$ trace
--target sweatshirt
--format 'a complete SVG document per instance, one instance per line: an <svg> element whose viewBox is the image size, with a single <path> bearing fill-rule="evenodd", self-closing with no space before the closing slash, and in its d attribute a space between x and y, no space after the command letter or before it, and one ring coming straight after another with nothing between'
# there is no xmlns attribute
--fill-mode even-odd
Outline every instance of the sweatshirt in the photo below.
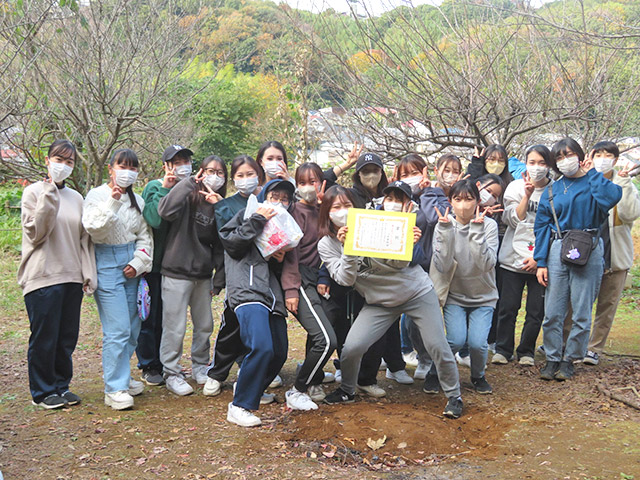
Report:
<svg viewBox="0 0 640 480"><path fill-rule="evenodd" d="M161 218L158 212L158 202L172 190L162 186L162 180L157 179L149 182L144 189L142 193L142 197L144 201L143 217L152 229L154 245L153 258L153 265L152 272L158 273L161 269L167 235L169 228L169 223Z"/></svg>
<svg viewBox="0 0 640 480"><path fill-rule="evenodd" d="M318 227L318 221L319 205L307 205L300 202L295 202L290 209L291 214L298 224L303 232L303 236L296 249L297 251L298 262L302 265L314 268L319 268L321 261L318 253L317 246L319 240Z"/></svg>
<svg viewBox="0 0 640 480"><path fill-rule="evenodd" d="M367 304L392 308L403 304L412 299L427 293L434 287L427 273L418 265L410 266L410 262L397 260L378 259L366 257L348 256L343 253L343 245L335 237L325 236L318 242L318 250L323 263L336 283L343 286L354 286L358 293L364 297Z"/></svg>
<svg viewBox="0 0 640 480"><path fill-rule="evenodd" d="M97 278L94 249L89 235L82 225L83 200L81 194L66 186L59 188L53 183L39 181L25 188L22 197L21 207L22 231L22 257L18 272L18 282L22 289L24 295L41 288L64 283L72 283L87 284L89 294L97 289Z"/></svg>
<svg viewBox="0 0 640 480"><path fill-rule="evenodd" d="M129 195L125 192L118 201L111 197L111 189L108 184L104 184L89 191L85 199L82 219L82 223L95 244L120 245L135 242L135 250L133 259L127 264L136 270L136 276L150 272L152 267L153 241L150 230L141 213L131 206ZM138 205L143 211L145 201L137 194L135 196Z"/></svg>
<svg viewBox="0 0 640 480"><path fill-rule="evenodd" d="M630 177L620 177L615 170L612 182L622 188L622 197L618 204L610 211L608 220L609 236L611 244L611 271L621 271L628 270L632 267L634 254L633 243L631 232L634 221L640 217L640 196L636 187Z"/></svg>
<svg viewBox="0 0 640 480"><path fill-rule="evenodd" d="M163 257L161 273L166 276L186 280L210 278L215 267L214 289L217 293L224 288L224 253L215 224L214 211L214 205L207 202L202 195L198 193L199 187L192 176L182 180L173 187L170 192L158 202L158 213L162 219L169 223L165 252Z"/></svg>
<svg viewBox="0 0 640 480"><path fill-rule="evenodd" d="M244 197L239 192L229 197L228 197L215 204L215 217L217 229L219 232L224 225L230 221L239 211L245 209L248 201L248 197Z"/></svg>
<svg viewBox="0 0 640 480"><path fill-rule="evenodd" d="M446 223L440 222L436 225L434 237L432 262L435 269L444 276L455 268L449 287L446 303L466 307L474 307L489 306L495 308L498 297L495 275L495 268L497 260L498 240L498 226L494 220L486 217L482 223L469 222L466 226L459 223L453 215L449 215L450 222Z"/></svg>

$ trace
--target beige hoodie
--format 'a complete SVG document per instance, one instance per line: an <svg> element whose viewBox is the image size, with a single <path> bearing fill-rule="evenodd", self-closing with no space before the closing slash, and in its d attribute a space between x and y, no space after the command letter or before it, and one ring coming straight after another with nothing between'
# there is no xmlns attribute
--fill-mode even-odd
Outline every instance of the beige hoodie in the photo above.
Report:
<svg viewBox="0 0 640 480"><path fill-rule="evenodd" d="M640 196L636 187L630 177L621 177L614 170L614 175L612 179L613 183L622 187L623 192L622 197L618 204L609 212L609 229L611 245L611 267L612 271L619 271L628 270L632 267L634 254L631 230L635 220L640 217Z"/></svg>

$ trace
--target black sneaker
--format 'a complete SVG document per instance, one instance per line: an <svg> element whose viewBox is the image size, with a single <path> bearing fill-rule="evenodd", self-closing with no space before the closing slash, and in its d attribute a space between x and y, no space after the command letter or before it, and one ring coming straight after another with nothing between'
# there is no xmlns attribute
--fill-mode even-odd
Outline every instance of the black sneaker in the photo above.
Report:
<svg viewBox="0 0 640 480"><path fill-rule="evenodd" d="M547 361L543 368L540 372L540 378L547 380L553 380L557 371L558 371L561 362L551 361Z"/></svg>
<svg viewBox="0 0 640 480"><path fill-rule="evenodd" d="M559 381L564 381L572 378L574 374L574 367L572 362L568 361L561 361L558 369L556 373L554 378Z"/></svg>
<svg viewBox="0 0 640 480"><path fill-rule="evenodd" d="M438 394L440 390L440 384L437 375L429 374L425 377L423 388L423 392L429 394Z"/></svg>
<svg viewBox="0 0 640 480"><path fill-rule="evenodd" d="M450 418L455 419L459 418L462 414L463 408L463 403L461 397L452 397L448 399L448 402L443 413L444 416Z"/></svg>
<svg viewBox="0 0 640 480"><path fill-rule="evenodd" d="M81 403L81 398L77 395L72 392L67 390L61 396L63 399L67 401L68 405L76 405L80 403Z"/></svg>
<svg viewBox="0 0 640 480"><path fill-rule="evenodd" d="M145 383L150 386L156 386L163 385L165 382L164 377L156 370L151 369L149 370L144 370L141 376L141 380Z"/></svg>
<svg viewBox="0 0 640 480"><path fill-rule="evenodd" d="M46 409L56 409L65 407L68 403L64 398L57 394L53 394L48 396L42 401L38 403L32 400L32 404Z"/></svg>
<svg viewBox="0 0 640 480"><path fill-rule="evenodd" d="M340 388L339 388L329 394L324 398L323 402L327 404L340 404L353 403L354 401L355 395L351 395L345 392Z"/></svg>
<svg viewBox="0 0 640 480"><path fill-rule="evenodd" d="M478 378L470 378L476 392L480 394L492 394L492 388L483 375L482 377Z"/></svg>

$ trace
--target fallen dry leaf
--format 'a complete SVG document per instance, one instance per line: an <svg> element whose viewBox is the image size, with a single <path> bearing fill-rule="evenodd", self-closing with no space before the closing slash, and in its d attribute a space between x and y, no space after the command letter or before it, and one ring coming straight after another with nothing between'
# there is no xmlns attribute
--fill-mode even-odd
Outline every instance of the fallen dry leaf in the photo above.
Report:
<svg viewBox="0 0 640 480"><path fill-rule="evenodd" d="M377 440L373 440L369 437L367 441L367 446L373 450L377 450L383 447L386 441L386 435L383 436L383 437Z"/></svg>

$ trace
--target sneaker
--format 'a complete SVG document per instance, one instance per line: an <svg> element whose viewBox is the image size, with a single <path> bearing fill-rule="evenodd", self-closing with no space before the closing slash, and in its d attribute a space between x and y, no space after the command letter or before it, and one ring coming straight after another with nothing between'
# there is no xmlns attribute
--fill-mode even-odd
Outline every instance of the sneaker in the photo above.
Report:
<svg viewBox="0 0 640 480"><path fill-rule="evenodd" d="M574 376L574 370L573 363L569 361L561 361L559 367L559 368L555 374L554 378L559 381L564 381L570 379Z"/></svg>
<svg viewBox="0 0 640 480"><path fill-rule="evenodd" d="M364 394L370 396L374 398L380 398L386 396L386 391L380 387L376 384L364 386L357 385L357 389L358 393Z"/></svg>
<svg viewBox="0 0 640 480"><path fill-rule="evenodd" d="M521 356L519 360L519 365L524 366L535 366L534 358L530 356Z"/></svg>
<svg viewBox="0 0 640 480"><path fill-rule="evenodd" d="M455 357L455 358L458 364L465 367L469 368L471 367L470 356L461 357L458 352L457 354L456 352Z"/></svg>
<svg viewBox="0 0 640 480"><path fill-rule="evenodd" d="M207 381L208 377L207 375L208 365L192 365L192 370L191 377L196 381L198 385L204 385Z"/></svg>
<svg viewBox="0 0 640 480"><path fill-rule="evenodd" d="M233 403L229 403L228 406L227 420L232 423L236 424L243 427L250 427L257 426L261 425L261 420L255 415L251 412L241 407L233 405Z"/></svg>
<svg viewBox="0 0 640 480"><path fill-rule="evenodd" d="M331 383L335 382L335 375L329 372L324 372L324 377L322 383Z"/></svg>
<svg viewBox="0 0 640 480"><path fill-rule="evenodd" d="M267 393L265 390L262 395L260 399L260 405L266 405L274 402L275 400L275 394Z"/></svg>
<svg viewBox="0 0 640 480"><path fill-rule="evenodd" d="M44 399L38 403L32 400L32 404L46 409L57 409L62 408L68 405L68 401L61 396L57 394L51 394Z"/></svg>
<svg viewBox="0 0 640 480"><path fill-rule="evenodd" d="M488 351L494 354L496 353L496 343L494 342L488 344Z"/></svg>
<svg viewBox="0 0 640 480"><path fill-rule="evenodd" d="M583 363L589 365L594 365L592 366L598 365L599 361L599 354L595 352L589 350L583 360Z"/></svg>
<svg viewBox="0 0 640 480"><path fill-rule="evenodd" d="M335 379L335 382L340 383L341 383L342 379L341 374L341 369L337 369L334 375Z"/></svg>
<svg viewBox="0 0 640 480"><path fill-rule="evenodd" d="M536 352L540 354L545 355L545 352L544 345L541 345L537 347Z"/></svg>
<svg viewBox="0 0 640 480"><path fill-rule="evenodd" d="M298 391L294 386L291 390L287 391L285 395L287 407L293 410L299 410L306 411L319 409L318 408L317 404L313 402L309 395L307 393Z"/></svg>
<svg viewBox="0 0 640 480"><path fill-rule="evenodd" d="M136 380L131 377L128 391L129 395L134 396L140 395L144 390L144 383Z"/></svg>
<svg viewBox="0 0 640 480"><path fill-rule="evenodd" d="M61 395L63 399L67 401L68 405L72 406L81 403L81 399L79 396L68 390Z"/></svg>
<svg viewBox="0 0 640 480"><path fill-rule="evenodd" d="M431 374L426 375L423 387L423 392L429 394L438 394L440 390L440 384L437 375Z"/></svg>
<svg viewBox="0 0 640 480"><path fill-rule="evenodd" d="M115 410L122 410L134 407L134 401L133 397L128 392L123 390L110 393L105 393L105 398L104 400L105 404Z"/></svg>
<svg viewBox="0 0 640 480"><path fill-rule="evenodd" d="M353 403L355 396L349 394L345 392L340 388L339 388L327 395L324 400L324 403L329 404L340 404Z"/></svg>
<svg viewBox="0 0 640 480"><path fill-rule="evenodd" d="M310 385L307 391L307 393L311 399L315 402L322 402L326 396L326 394L323 389L322 386L318 385Z"/></svg>
<svg viewBox="0 0 640 480"><path fill-rule="evenodd" d="M150 386L159 386L165 384L164 378L161 373L155 370L144 370L141 375L141 380L145 383Z"/></svg>
<svg viewBox="0 0 640 480"><path fill-rule="evenodd" d="M499 353L495 353L492 358L491 363L494 364L502 364L500 365L508 364L508 359L503 355Z"/></svg>
<svg viewBox="0 0 640 480"><path fill-rule="evenodd" d="M424 380L430 370L431 366L431 364L429 364L419 363L415 370L413 378L417 380Z"/></svg>
<svg viewBox="0 0 640 480"><path fill-rule="evenodd" d="M216 396L221 393L222 383L217 380L213 379L208 376L203 388L203 395L208 396Z"/></svg>
<svg viewBox="0 0 640 480"><path fill-rule="evenodd" d="M448 399L447 404L443 413L444 416L450 418L455 419L459 418L462 414L463 408L463 403L461 397L452 397Z"/></svg>
<svg viewBox="0 0 640 480"><path fill-rule="evenodd" d="M193 388L189 385L182 375L169 375L166 379L166 386L169 391L177 395L182 396L190 395L194 392Z"/></svg>
<svg viewBox="0 0 640 480"><path fill-rule="evenodd" d="M540 378L547 380L553 380L561 362L551 361L547 361L543 368L540 372Z"/></svg>
<svg viewBox="0 0 640 480"><path fill-rule="evenodd" d="M379 368L379 371L384 371L387 367L386 361L382 360L381 361Z"/></svg>
<svg viewBox="0 0 640 480"><path fill-rule="evenodd" d="M483 395L492 394L493 392L492 388L484 376L477 378L472 378L471 381L473 385L476 392Z"/></svg>
<svg viewBox="0 0 640 480"><path fill-rule="evenodd" d="M269 388L277 388L282 386L283 384L282 377L281 379L280 375L276 375L276 376L273 380L269 385Z"/></svg>
<svg viewBox="0 0 640 480"><path fill-rule="evenodd" d="M409 353L405 354L402 354L402 357L407 366L413 367L417 367L419 363L419 361L417 357L417 352L414 350Z"/></svg>
<svg viewBox="0 0 640 480"><path fill-rule="evenodd" d="M394 380L398 383L408 385L415 383L413 379L404 369L396 372L391 372L387 367L386 372L386 378Z"/></svg>

